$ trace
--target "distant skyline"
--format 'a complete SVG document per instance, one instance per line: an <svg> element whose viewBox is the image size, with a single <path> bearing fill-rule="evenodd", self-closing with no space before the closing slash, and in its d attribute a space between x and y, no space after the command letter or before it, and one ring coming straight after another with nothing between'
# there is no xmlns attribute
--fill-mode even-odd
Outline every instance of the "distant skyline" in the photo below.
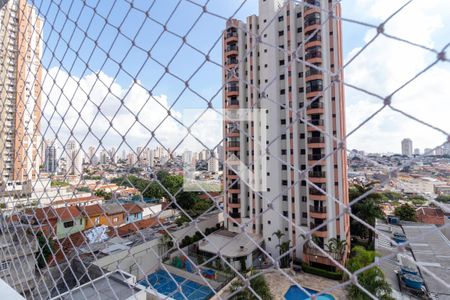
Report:
<svg viewBox="0 0 450 300"><path fill-rule="evenodd" d="M172 115L183 121L183 110L193 108L207 108L206 100L212 99L213 107L221 109L221 68L210 61L202 66L206 58L185 44L178 38L166 32L158 39L163 30L161 26L147 19L140 32L136 31L145 19L144 14L133 9L124 21L118 39L113 42L125 14L130 9L129 4L123 1L101 3L96 9L97 14L87 28L94 12L79 1L61 4L61 12L68 12L69 17L78 20L78 30L73 22L67 22L63 30L61 14L55 19L59 7L34 1L40 12L47 12L44 28L43 78L44 84L42 130L46 138L54 138L57 131L59 141L64 143L72 131L83 145L98 145L97 139L102 137L106 148L118 147L123 141L120 134L127 134L126 142L134 149L138 146L144 146L152 135L147 129L157 128L154 137L167 147L197 151L204 146L192 139L183 140L187 131L176 121L169 118L160 126L170 108ZM380 37L345 69L345 82L385 97L436 59L436 54L384 37ZM415 149L433 148L445 142L445 135L389 109L385 108L382 112L352 135L348 140L348 149L357 149L369 152L401 152L401 141L406 135L413 140ZM440 62L392 98L392 105L443 130L450 131L447 115L450 109L449 96L450 63ZM443 0L428 1L420 0L410 4L386 24L385 31L392 35L439 50L449 41L450 2ZM221 50L220 35L225 26L225 20L208 14L203 15L186 38L189 43L204 52L210 51L210 59L221 65ZM350 2L342 1L343 17L378 25L407 1L386 0L374 1L357 0ZM382 100L346 87L347 132L351 131L382 105ZM344 56L347 61L373 36L375 29L343 21ZM182 1L167 25L168 29L181 35L185 35L202 11L200 7L186 1ZM173 0L157 1L150 10L150 17L164 23L178 2ZM221 140L220 118L210 116L218 122L218 127L197 126L196 133L210 146L215 145ZM214 0L207 6L210 11L225 17L230 17L243 1L231 0L225 4L219 0ZM257 11L257 0L245 2L236 15L240 19ZM197 93L186 90L183 82L168 74L158 63L167 64L180 46L180 51L169 66L169 71L183 80L189 80L190 88ZM136 45L146 50L152 49L151 58L142 66L147 57L145 52L136 48L127 51L131 44L127 37L135 39ZM104 64L106 56L89 38L83 42L83 31L87 31L89 37L97 41L100 48L108 50L111 58ZM113 8L104 31L100 31L105 23L102 17ZM137 7L147 12L149 3L136 3ZM96 107L107 96L99 115ZM115 114L114 129L110 129L110 121ZM69 39L70 48L77 49L78 55L72 50L66 52ZM135 123L134 114L138 114L141 125ZM122 61L122 69L112 59ZM148 102L150 88L154 97ZM128 108L121 107L121 99ZM107 92L110 84L112 93Z"/></svg>

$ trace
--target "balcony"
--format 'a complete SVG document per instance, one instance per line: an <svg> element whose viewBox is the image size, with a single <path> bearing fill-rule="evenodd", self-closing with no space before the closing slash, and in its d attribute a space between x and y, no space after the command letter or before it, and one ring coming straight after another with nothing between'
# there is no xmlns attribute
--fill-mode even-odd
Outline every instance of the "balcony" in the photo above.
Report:
<svg viewBox="0 0 450 300"><path fill-rule="evenodd" d="M327 211L326 207L322 207L311 205L310 208L310 212L317 213L326 214L327 212Z"/></svg>
<svg viewBox="0 0 450 300"><path fill-rule="evenodd" d="M229 212L229 216L232 218L239 219L241 217L240 213L235 213L231 212L230 214Z"/></svg>
<svg viewBox="0 0 450 300"><path fill-rule="evenodd" d="M323 126L324 124L324 120L320 119L310 119L312 120L308 120L308 124L309 123L315 126Z"/></svg>
<svg viewBox="0 0 450 300"><path fill-rule="evenodd" d="M238 141L232 141L228 142L228 147L240 147L240 142Z"/></svg>
<svg viewBox="0 0 450 300"><path fill-rule="evenodd" d="M232 44L228 45L225 49L225 52L238 51L238 48L236 44Z"/></svg>
<svg viewBox="0 0 450 300"><path fill-rule="evenodd" d="M308 69L305 73L305 77L309 77L315 75L322 75L322 71L319 70L314 68L312 68Z"/></svg>
<svg viewBox="0 0 450 300"><path fill-rule="evenodd" d="M308 176L311 177L320 178L324 178L326 177L326 173L322 171L312 171L308 173Z"/></svg>
<svg viewBox="0 0 450 300"><path fill-rule="evenodd" d="M309 190L309 194L312 195L324 195L324 193L323 193L319 190L315 188L310 188ZM323 187L322 190L326 191Z"/></svg>
<svg viewBox="0 0 450 300"><path fill-rule="evenodd" d="M304 11L307 11L312 9L316 9L320 8L320 0L308 0L305 2L309 4L309 6L307 6L305 5ZM311 7L314 6L316 7Z"/></svg>
<svg viewBox="0 0 450 300"><path fill-rule="evenodd" d="M327 230L327 225L321 226L323 227L318 228L316 228L320 226L323 224L320 224L310 223L310 229L313 230L314 230L318 232L326 232Z"/></svg>
<svg viewBox="0 0 450 300"><path fill-rule="evenodd" d="M307 139L308 143L312 144L310 143L324 143L324 137L310 137Z"/></svg>
<svg viewBox="0 0 450 300"><path fill-rule="evenodd" d="M307 60L315 58L322 58L322 52L317 50L313 51L308 51L308 49L305 55L305 59Z"/></svg>
<svg viewBox="0 0 450 300"><path fill-rule="evenodd" d="M229 99L226 101L226 105L229 106L238 106L239 104L239 100L235 99Z"/></svg>
<svg viewBox="0 0 450 300"><path fill-rule="evenodd" d="M322 159L326 156L323 154L309 154L308 156L308 160L313 161L317 161Z"/></svg>
<svg viewBox="0 0 450 300"><path fill-rule="evenodd" d="M227 65L235 65L239 63L239 61L237 59L233 58L229 59L227 59L225 63Z"/></svg>
<svg viewBox="0 0 450 300"><path fill-rule="evenodd" d="M225 39L226 37L227 39L232 37L236 37L238 36L237 32L233 31L229 32L228 31L225 35Z"/></svg>

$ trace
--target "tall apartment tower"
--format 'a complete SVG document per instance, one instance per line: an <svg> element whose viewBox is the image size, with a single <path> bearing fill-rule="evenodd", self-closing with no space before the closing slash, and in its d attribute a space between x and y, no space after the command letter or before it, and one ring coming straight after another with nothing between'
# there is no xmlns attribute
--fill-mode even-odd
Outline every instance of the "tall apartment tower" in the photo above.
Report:
<svg viewBox="0 0 450 300"><path fill-rule="evenodd" d="M45 156L44 165L44 171L48 173L55 173L57 170L57 159L56 148L53 141L48 141L45 148L44 153L45 153L44 158Z"/></svg>
<svg viewBox="0 0 450 300"><path fill-rule="evenodd" d="M79 144L74 140L70 140L66 143L65 147L66 159L66 171L67 175L81 175L83 170L82 167L82 149L80 149Z"/></svg>
<svg viewBox="0 0 450 300"><path fill-rule="evenodd" d="M42 70L41 61L42 47L41 34L43 22L41 18L37 16L35 9L24 0L11 0L4 4L0 12L0 84L0 181L9 182L23 182L37 179L42 156L41 149L42 140L40 131L41 109L41 86Z"/></svg>
<svg viewBox="0 0 450 300"><path fill-rule="evenodd" d="M332 237L349 242L349 218L340 202L348 204L347 164L345 151L338 141L345 137L345 115L343 85L328 73L320 70L338 71L342 65L342 37L340 20L330 19L327 10L332 10L334 14L340 16L340 6L336 1L320 0L306 1L309 5L295 1L269 0L259 0L259 16L253 15L248 17L246 22L229 19L223 38L223 62L225 69L223 76L225 87L223 105L225 109L262 109L268 124L264 128L256 121L239 121L239 131L233 121L224 120L225 160L234 155L254 171L254 182L267 182L266 188L260 192L256 192L242 181L228 166L224 166L225 208L231 217L226 220L227 229L240 232L240 224L250 223L246 230L263 236L266 250L274 257L279 256L278 239L273 234L279 230L284 234L283 241L289 241L294 248L293 256L309 263L332 265L331 261L309 247L299 229L307 231L316 228L313 233L314 241L322 248ZM264 129L267 136L267 141L260 152L255 150L254 139L262 134ZM260 161L265 161L266 170L263 174L260 170ZM336 219L318 229L324 221ZM272 155L264 156L266 148ZM317 187L327 192L328 196L322 193ZM299 116L308 123L298 120Z"/></svg>
<svg viewBox="0 0 450 300"><path fill-rule="evenodd" d="M407 155L405 156L411 157L413 153L413 144L411 139L407 138L404 138L401 143L402 151L402 155Z"/></svg>

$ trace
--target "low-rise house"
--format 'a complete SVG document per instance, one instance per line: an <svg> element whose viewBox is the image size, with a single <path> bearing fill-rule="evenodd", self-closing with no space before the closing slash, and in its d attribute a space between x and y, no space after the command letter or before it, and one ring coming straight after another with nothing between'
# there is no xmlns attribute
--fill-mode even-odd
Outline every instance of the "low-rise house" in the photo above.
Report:
<svg viewBox="0 0 450 300"><path fill-rule="evenodd" d="M84 230L85 226L85 219L78 207L74 206L67 207L57 208L54 210L57 216L56 231L56 237L59 239L66 237L74 233Z"/></svg>
<svg viewBox="0 0 450 300"><path fill-rule="evenodd" d="M110 203L103 205L102 208L104 212L100 217L100 224L108 226L117 227L125 223L125 211L122 205L117 203Z"/></svg>
<svg viewBox="0 0 450 300"><path fill-rule="evenodd" d="M141 220L131 223L129 223L118 228L117 229L117 235L121 237L125 237L133 234L140 230L152 227L156 227L164 223L164 220L160 219L159 222L156 217L154 218L149 218Z"/></svg>
<svg viewBox="0 0 450 300"><path fill-rule="evenodd" d="M85 219L85 229L89 229L93 227L95 227L101 224L100 222L101 216L101 215L105 213L103 209L100 205L96 204L92 205L84 206L82 206L79 208L81 211Z"/></svg>
<svg viewBox="0 0 450 300"><path fill-rule="evenodd" d="M143 209L140 205L132 203L126 203L122 205L125 211L125 220L127 224L141 220L142 220L143 216Z"/></svg>

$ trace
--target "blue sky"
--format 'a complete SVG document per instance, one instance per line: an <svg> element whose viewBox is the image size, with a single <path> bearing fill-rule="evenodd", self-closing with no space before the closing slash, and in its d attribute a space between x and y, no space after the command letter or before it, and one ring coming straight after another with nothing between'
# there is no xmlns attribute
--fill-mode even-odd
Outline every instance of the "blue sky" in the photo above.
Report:
<svg viewBox="0 0 450 300"><path fill-rule="evenodd" d="M133 8L128 1L96 1L66 0L54 1L34 0L34 4L38 10L40 15L45 16L43 66L48 70L62 68L60 73L51 73L56 77L62 72L68 73L76 82L92 73L101 71L116 83L122 96L126 95L135 77L145 89L153 91L153 95L165 95L166 105L175 111L180 112L187 108L206 108L205 99L213 99L214 106L220 108L221 104L221 68L210 62L206 62L203 53L209 54L211 60L221 65L221 46L220 35L225 25L224 17L228 18L233 15L240 19L257 12L257 0L209 0L208 9L209 13L203 13L202 8L192 2L203 5L206 1L169 0L141 1L133 1ZM379 11L383 1L386 14L394 11L405 1L397 0L390 2L383 0L376 4L367 0L342 1L344 17L360 19L373 24L379 24L384 16ZM344 57L347 57L366 42L371 33L367 27L344 21L343 26ZM369 147L367 140L372 135L363 133L352 141L352 147L374 151L396 151L400 142L399 137L409 133L397 133L388 146L380 147L373 142ZM365 116L360 109L368 107L375 109L377 104L374 99L364 98L350 90L347 94L347 103L351 111L361 112L361 117ZM348 77L350 81L365 77L360 72L367 62L368 57L363 55L360 62L354 62L360 67L355 70L350 68ZM380 137L386 132L386 124L383 119L376 129L380 131ZM111 137L109 144L117 144L118 140L113 133L105 131L107 137ZM445 40L441 29L433 40L443 44ZM181 36L186 36L186 41L200 51L194 50L169 31ZM381 79L372 83L367 89L386 85ZM185 89L184 81L189 81L190 86L198 95ZM87 131L78 123L74 123L80 130L79 135ZM376 52L377 60L384 61L381 51ZM357 125L356 119L347 121L352 127ZM433 143L433 141L422 141L420 147ZM166 73L166 65L173 75ZM161 24L165 24L167 29L165 33ZM134 144L139 143L139 139L130 143ZM376 76L369 76L368 82ZM432 0L444 3L445 0ZM49 100L54 104L55 98ZM91 143L96 142L88 138ZM83 110L82 115L88 112ZM152 110L154 106L147 108Z"/></svg>

